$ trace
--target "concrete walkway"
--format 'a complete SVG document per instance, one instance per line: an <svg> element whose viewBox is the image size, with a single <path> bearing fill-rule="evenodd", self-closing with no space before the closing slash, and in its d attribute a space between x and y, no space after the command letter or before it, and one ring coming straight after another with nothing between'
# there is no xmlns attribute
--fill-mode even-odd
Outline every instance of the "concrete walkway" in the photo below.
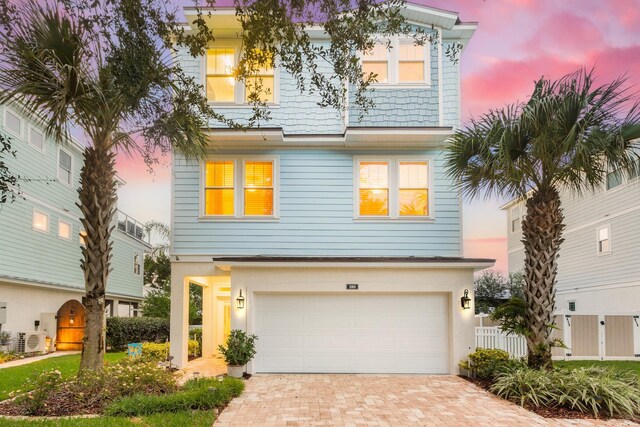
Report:
<svg viewBox="0 0 640 427"><path fill-rule="evenodd" d="M188 362L184 368L179 371L180 376L178 380L179 383L183 383L191 379L195 378L214 377L228 373L227 372L227 367L223 359L215 357L200 357Z"/></svg>
<svg viewBox="0 0 640 427"><path fill-rule="evenodd" d="M332 375L255 375L247 381L244 393L233 401L220 415L215 425L238 426L438 426L534 427L540 426L637 426L627 421L570 420L546 419L493 395L461 378L453 376L361 375Z"/></svg>
<svg viewBox="0 0 640 427"><path fill-rule="evenodd" d="M31 357L27 357L23 359L19 359L3 363L0 364L0 369L8 368L18 366L24 365L43 360L55 357L58 357L67 355L80 354L80 351L57 351L46 355Z"/></svg>

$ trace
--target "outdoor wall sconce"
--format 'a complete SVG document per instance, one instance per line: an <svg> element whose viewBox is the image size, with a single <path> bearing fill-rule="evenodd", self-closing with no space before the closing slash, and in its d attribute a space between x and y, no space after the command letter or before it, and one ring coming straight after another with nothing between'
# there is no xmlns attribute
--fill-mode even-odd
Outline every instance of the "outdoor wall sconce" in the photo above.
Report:
<svg viewBox="0 0 640 427"><path fill-rule="evenodd" d="M471 300L468 295L469 293L468 289L465 289L464 292L463 297L461 297L461 307L464 309L470 309L470 302Z"/></svg>
<svg viewBox="0 0 640 427"><path fill-rule="evenodd" d="M236 299L237 303L237 308L240 309L244 309L245 305L245 298L242 294L242 289L240 289L240 291L239 295Z"/></svg>
<svg viewBox="0 0 640 427"><path fill-rule="evenodd" d="M69 324L73 325L74 323L74 310L72 309L70 309Z"/></svg>

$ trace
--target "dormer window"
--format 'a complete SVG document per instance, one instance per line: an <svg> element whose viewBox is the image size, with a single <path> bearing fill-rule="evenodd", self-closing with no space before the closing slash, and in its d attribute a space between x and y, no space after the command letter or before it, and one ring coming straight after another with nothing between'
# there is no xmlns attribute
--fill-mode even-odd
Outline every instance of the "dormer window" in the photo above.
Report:
<svg viewBox="0 0 640 427"><path fill-rule="evenodd" d="M390 40L388 50L386 41L377 42L371 50L362 53L361 57L363 73L367 74L371 73L376 74L376 84L385 85L411 85L422 86L430 84L430 57L429 44L416 45L414 39L397 37Z"/></svg>

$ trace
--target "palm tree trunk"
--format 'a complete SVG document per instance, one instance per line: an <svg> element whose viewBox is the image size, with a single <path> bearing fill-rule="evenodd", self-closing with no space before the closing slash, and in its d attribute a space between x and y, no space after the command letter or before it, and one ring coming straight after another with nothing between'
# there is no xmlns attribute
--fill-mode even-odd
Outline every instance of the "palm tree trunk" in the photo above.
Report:
<svg viewBox="0 0 640 427"><path fill-rule="evenodd" d="M554 320L553 316L555 309L555 291L558 253L563 240L562 235L564 227L560 198L558 192L554 189L536 189L532 197L526 201L527 214L522 222L523 240L525 255L525 286L524 293L526 304L526 312L525 319L529 333L526 337L528 348L528 363L530 367L538 369L551 367L552 327Z"/></svg>
<svg viewBox="0 0 640 427"><path fill-rule="evenodd" d="M115 214L116 194L115 167L115 153L99 147L90 147L84 151L84 163L80 176L81 186L78 191L80 201L78 205L82 213L81 221L87 234L85 238L86 243L82 250L83 256L81 266L84 273L86 296L85 305L86 309L85 328L80 370L102 370L105 347L105 294L110 268L112 244L110 239L113 228L112 221Z"/></svg>

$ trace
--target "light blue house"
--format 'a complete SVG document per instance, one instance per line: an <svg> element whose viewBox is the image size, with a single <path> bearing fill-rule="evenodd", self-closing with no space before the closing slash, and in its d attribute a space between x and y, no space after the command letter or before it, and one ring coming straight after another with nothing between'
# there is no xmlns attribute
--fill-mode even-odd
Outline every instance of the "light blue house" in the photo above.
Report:
<svg viewBox="0 0 640 427"><path fill-rule="evenodd" d="M77 341L82 338L83 307L79 305L84 295L84 276L80 267L81 249L84 231L79 220L81 213L77 206L80 169L83 161L82 154L83 148L75 139L60 144L44 135L43 128L16 106L0 106L0 132L11 138L16 155L5 159L12 173L20 176L20 196L13 202L0 206L0 301L5 308L0 310L0 326L3 331L11 331L15 337L22 332L42 331L60 349L78 348ZM135 316L142 298L143 278L143 256L150 246L145 242L142 226L120 212L114 225L112 269L107 288L107 315L120 316ZM73 311L71 326L59 325L61 319L68 319ZM63 334L58 334L59 326L73 328Z"/></svg>
<svg viewBox="0 0 640 427"><path fill-rule="evenodd" d="M266 96L273 119L261 128L243 132L211 127L211 151L202 162L188 162L178 153L174 155L172 187L172 299L171 352L180 367L187 362L188 284L203 286L203 354L210 357L232 328L258 335L258 355L248 367L249 372L323 372L454 373L458 363L474 346L473 310L464 308L461 300L473 286L473 271L493 264L492 260L463 258L461 199L443 172L443 144L460 122L460 63L451 61L443 52L451 43L467 44L477 25L460 22L456 13L408 4L404 12L413 24L437 33L438 43L418 47L405 38L391 39L391 53L381 47L362 57L364 68L380 75L372 95L377 105L361 122L354 106L344 113L318 106L316 96L299 94L292 77L279 68L264 70L263 85L272 91ZM233 10L215 9L211 18L217 37L204 58L179 57L206 89L208 98L221 113L241 121L252 113L245 101L245 86L234 79L231 70L239 55L238 25ZM312 33L315 43L327 43L322 34ZM187 19L194 12L186 8Z"/></svg>

